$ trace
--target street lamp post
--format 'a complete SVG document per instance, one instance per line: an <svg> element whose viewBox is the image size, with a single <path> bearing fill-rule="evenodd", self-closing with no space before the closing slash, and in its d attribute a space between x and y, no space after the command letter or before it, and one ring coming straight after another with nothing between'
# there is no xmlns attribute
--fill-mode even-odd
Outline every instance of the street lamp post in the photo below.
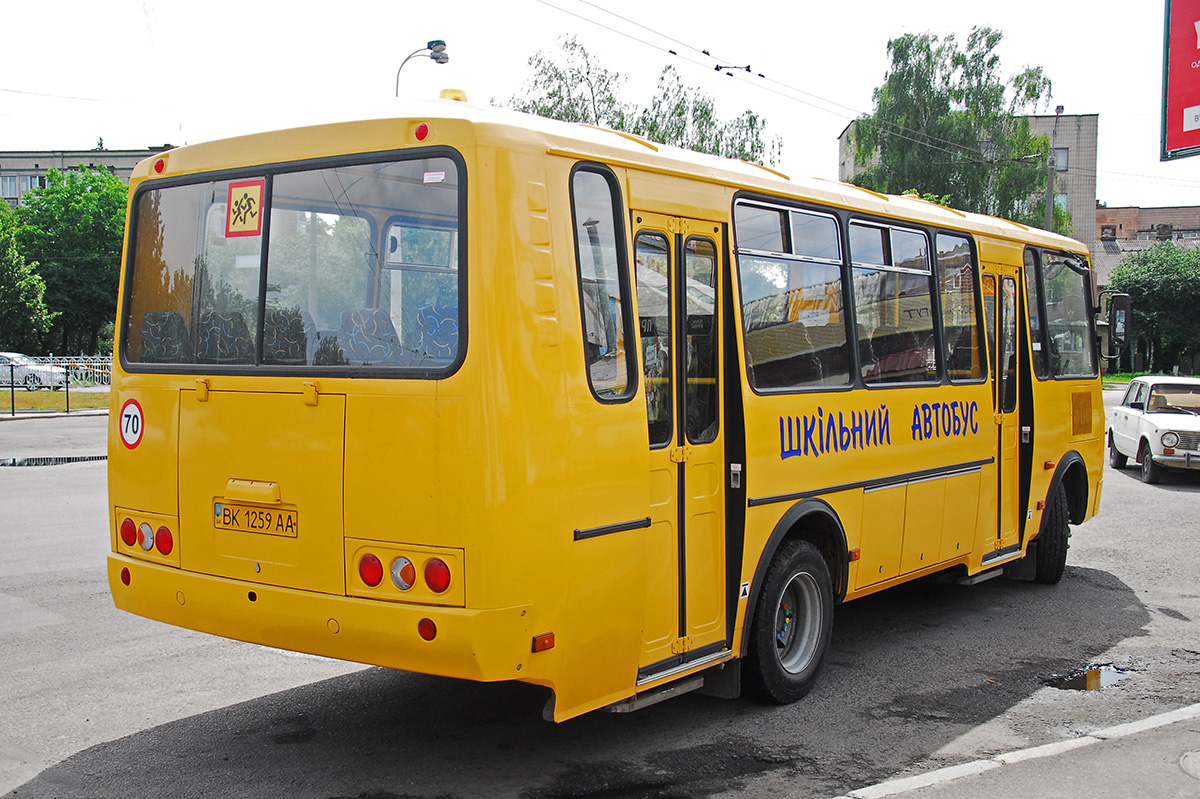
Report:
<svg viewBox="0 0 1200 799"><path fill-rule="evenodd" d="M439 64L446 64L449 60L449 55L445 52L446 44L444 40L430 40L426 46L415 51L407 56L401 63L396 75L396 88L395 93L397 98L399 93L399 83L400 73L403 67L409 60L422 54L427 53L430 59Z"/></svg>

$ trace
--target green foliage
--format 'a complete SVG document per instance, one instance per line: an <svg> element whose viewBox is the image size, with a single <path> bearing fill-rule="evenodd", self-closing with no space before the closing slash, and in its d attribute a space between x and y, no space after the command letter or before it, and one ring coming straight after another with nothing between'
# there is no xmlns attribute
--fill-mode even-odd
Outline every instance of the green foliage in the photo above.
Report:
<svg viewBox="0 0 1200 799"><path fill-rule="evenodd" d="M0 201L0 349L38 353L41 338L49 329L53 317L44 304L45 283L35 272L37 264L27 264L17 248L15 236L17 223L6 202Z"/></svg>
<svg viewBox="0 0 1200 799"><path fill-rule="evenodd" d="M1200 304L1200 250L1185 250L1172 242L1158 242L1152 249L1128 254L1113 272L1109 284L1110 288L1130 294L1132 308L1131 333L1136 343L1137 350L1147 357L1152 371L1166 372L1179 362L1182 355L1194 355L1200 345L1200 314L1195 313Z"/></svg>
<svg viewBox="0 0 1200 799"><path fill-rule="evenodd" d="M586 49L573 35L560 38L561 62L549 54L539 51L529 58L528 62L534 73L529 85L522 95L512 97L507 105L515 110L564 121L603 126L625 131L633 108L618 99L617 92L623 79L620 74L602 68Z"/></svg>
<svg viewBox="0 0 1200 799"><path fill-rule="evenodd" d="M1027 67L1005 82L1001 77L999 56L995 52L1003 34L989 28L973 28L963 49L953 35L907 34L888 42L891 64L884 81L874 92L875 111L856 120L853 133L856 163L867 167L852 180L859 186L891 194L915 187L922 193L950 198L956 208L1003 217L1038 227L1044 220L1036 214L1036 199L1045 189L1049 143L1046 136L1034 136L1024 115L1034 113L1050 97L1051 83L1040 67Z"/></svg>
<svg viewBox="0 0 1200 799"><path fill-rule="evenodd" d="M642 136L652 141L715 155L771 165L780 158L781 142L778 137L766 140L766 120L749 109L732 120L722 121L717 115L713 98L696 87L685 86L676 70L670 66L663 67L655 94L649 106L641 109L618 98L623 76L599 66L592 55L572 36L560 38L561 55L538 52L528 60L535 74L524 92L511 98L507 105L516 110L565 121L597 125Z"/></svg>
<svg viewBox="0 0 1200 799"><path fill-rule="evenodd" d="M99 349L101 332L115 316L120 260L125 219L127 186L103 166L89 167L82 165L65 173L51 169L46 176L46 185L25 195L16 213L18 225L15 239L26 259L38 262L37 272L45 282L45 303L54 317L50 333L42 342L42 351L94 353Z"/></svg>

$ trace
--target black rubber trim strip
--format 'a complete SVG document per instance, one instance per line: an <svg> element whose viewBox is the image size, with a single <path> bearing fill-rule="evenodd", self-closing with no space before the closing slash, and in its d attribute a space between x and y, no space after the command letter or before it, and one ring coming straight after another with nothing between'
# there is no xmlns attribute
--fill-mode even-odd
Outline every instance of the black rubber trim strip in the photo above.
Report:
<svg viewBox="0 0 1200 799"><path fill-rule="evenodd" d="M639 529L649 528L651 524L650 516L636 520L591 528L574 530L574 540L578 541L610 534Z"/></svg>
<svg viewBox="0 0 1200 799"><path fill-rule="evenodd" d="M995 462L994 456L989 458L961 463L953 465L854 482L791 493L749 499L748 506L753 507L784 502L790 502L858 488L875 489L904 484L914 480L951 476L960 472L967 472Z"/></svg>

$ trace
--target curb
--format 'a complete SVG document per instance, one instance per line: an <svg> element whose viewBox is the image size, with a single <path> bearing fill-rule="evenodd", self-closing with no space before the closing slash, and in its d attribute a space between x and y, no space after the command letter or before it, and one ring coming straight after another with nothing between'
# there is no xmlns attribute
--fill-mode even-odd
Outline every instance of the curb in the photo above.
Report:
<svg viewBox="0 0 1200 799"><path fill-rule="evenodd" d="M944 784L964 777L973 776L1007 765L1062 754L1108 740L1112 740L1155 729L1182 721L1200 717L1200 703L1137 721L1097 730L1086 736L1000 754L989 759L972 761L917 775L887 781L851 791L833 799L880 799L905 793L927 787Z"/></svg>
<svg viewBox="0 0 1200 799"><path fill-rule="evenodd" d="M96 408L92 409L82 409L68 413L61 411L38 411L34 410L20 411L15 415L8 413L0 414L0 422L27 419L68 418L105 415L109 414L109 408Z"/></svg>

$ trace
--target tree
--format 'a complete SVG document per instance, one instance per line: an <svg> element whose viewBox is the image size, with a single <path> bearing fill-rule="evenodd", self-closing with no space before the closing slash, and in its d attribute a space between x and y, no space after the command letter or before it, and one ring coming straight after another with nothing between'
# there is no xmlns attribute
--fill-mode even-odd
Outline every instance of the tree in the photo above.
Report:
<svg viewBox="0 0 1200 799"><path fill-rule="evenodd" d="M668 65L661 72L656 92L649 106L641 109L620 99L618 94L624 79L619 73L604 69L574 36L560 38L562 53L558 57L540 51L528 60L535 73L522 94L510 98L508 106L516 110L564 121L596 125L642 136L652 141L716 155L772 165L779 158L781 143L777 136L769 142L764 138L767 121L749 109L731 121L722 121L717 117L713 98L695 87L685 86L676 70Z"/></svg>
<svg viewBox="0 0 1200 799"><path fill-rule="evenodd" d="M1129 294L1132 307L1132 330L1137 350L1145 356L1152 371L1168 372L1179 362L1182 354L1194 355L1200 345L1200 316L1195 311L1200 305L1200 250L1185 250L1173 242L1166 241L1155 244L1151 249L1128 254L1113 272L1108 287Z"/></svg>
<svg viewBox="0 0 1200 799"><path fill-rule="evenodd" d="M1032 135L1026 114L1035 113L1050 98L1051 82L1040 67L1026 67L1006 82L1001 78L999 57L995 52L1003 34L990 28L973 28L963 49L953 35L907 34L888 42L891 65L882 85L874 91L874 112L856 119L853 134L856 164L866 166L852 180L856 185L890 194L916 187L921 192L950 197L952 205L963 210L996 215L1034 226L1043 224L1044 202L1049 144L1047 137ZM1056 225L1069 223L1069 215L1058 212Z"/></svg>
<svg viewBox="0 0 1200 799"><path fill-rule="evenodd" d="M45 282L35 273L36 264L27 264L17 248L15 235L17 223L6 202L0 202L0 349L34 353L39 349L41 337L48 331L52 318L44 303Z"/></svg>
<svg viewBox="0 0 1200 799"><path fill-rule="evenodd" d="M25 195L17 211L17 243L25 257L38 263L38 273L45 282L45 303L55 318L49 336L43 341L43 349L61 352L97 352L102 329L114 321L128 186L102 166L89 167L82 165L65 173L51 169L46 176L46 185Z"/></svg>
<svg viewBox="0 0 1200 799"><path fill-rule="evenodd" d="M620 74L602 68L586 49L574 36L560 37L561 62L545 52L539 51L529 58L528 62L534 73L525 93L511 98L508 104L514 110L563 121L603 126L626 131L632 108L618 99L617 92L623 80Z"/></svg>

